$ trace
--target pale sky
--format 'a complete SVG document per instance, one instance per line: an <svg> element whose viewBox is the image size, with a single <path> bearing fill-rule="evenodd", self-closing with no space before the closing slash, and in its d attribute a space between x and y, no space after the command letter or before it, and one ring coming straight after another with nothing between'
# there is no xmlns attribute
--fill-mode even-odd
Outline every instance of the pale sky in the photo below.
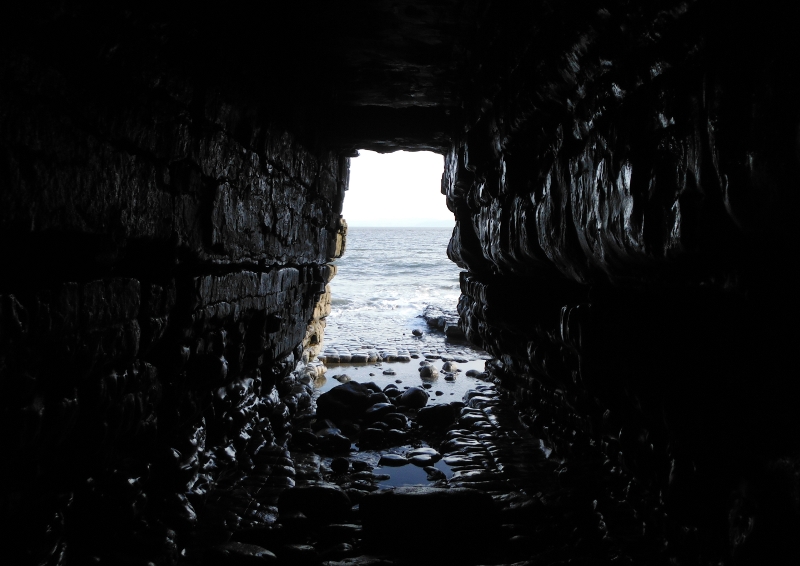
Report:
<svg viewBox="0 0 800 566"><path fill-rule="evenodd" d="M447 209L444 196L440 191L444 160L443 156L429 152L408 152L400 151L389 154L381 154L370 151L360 150L359 157L351 159L349 190L345 193L343 215L349 226L443 226L452 227L455 223L453 213Z"/></svg>

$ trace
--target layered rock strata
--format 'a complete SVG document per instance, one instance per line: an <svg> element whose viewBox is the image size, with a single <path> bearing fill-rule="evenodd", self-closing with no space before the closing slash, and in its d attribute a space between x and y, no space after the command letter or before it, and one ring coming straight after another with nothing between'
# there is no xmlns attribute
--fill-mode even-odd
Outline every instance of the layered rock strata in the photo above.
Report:
<svg viewBox="0 0 800 566"><path fill-rule="evenodd" d="M38 564L103 560L175 560L192 537L199 512L207 513L208 493L222 475L236 471L271 473L270 455L285 438L293 414L311 407L310 387L291 371L318 349L330 299L325 287L335 271L327 263L343 251L346 226L340 218L349 160L326 148L309 148L253 106L228 101L193 84L190 79L153 68L125 77L125 90L93 91L72 75L34 58L8 56L3 62L0 93L0 220L3 263L0 279L0 379L5 385L2 409L4 547L13 555Z"/></svg>
<svg viewBox="0 0 800 566"><path fill-rule="evenodd" d="M466 336L497 358L492 370L499 381L514 392L530 426L563 459L597 450L657 503L651 511L665 510L670 521L645 521L671 533L670 553L679 560L698 552L744 559L789 544L772 530L773 520L799 525L797 509L776 501L796 499L800 423L793 405L798 393L791 345L797 336L783 322L798 315L798 302L792 288L799 257L792 249L798 224L785 216L797 207L794 172L798 162L796 83L783 69L796 68L796 55L756 21L746 22L740 14L721 16L706 4L677 4L625 10L618 6L533 6L512 10L490 10L482 28L482 49L474 52L468 131L448 153L441 189L458 220L449 249L450 258L464 268L459 311ZM511 26L531 34L508 35ZM746 550L753 539L759 551Z"/></svg>

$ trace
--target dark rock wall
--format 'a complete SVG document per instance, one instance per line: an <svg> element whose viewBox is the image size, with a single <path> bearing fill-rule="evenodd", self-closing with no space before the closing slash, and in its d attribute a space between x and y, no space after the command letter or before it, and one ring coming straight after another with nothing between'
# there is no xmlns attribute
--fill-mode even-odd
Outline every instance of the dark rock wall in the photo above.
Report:
<svg viewBox="0 0 800 566"><path fill-rule="evenodd" d="M89 82L70 66L6 50L0 70L0 378L3 391L0 418L3 547L33 563L84 563L92 556L168 557L183 547L196 519L195 507L210 482L229 469L251 470L258 455L286 435L290 416L311 400L287 377L302 357L302 343L331 273L326 262L344 250L341 204L348 179L349 160L324 147L301 143L259 107L223 97L177 71L145 66L117 77L118 68L95 65Z"/></svg>
<svg viewBox="0 0 800 566"><path fill-rule="evenodd" d="M643 522L669 532L674 555L697 553L692 529L701 524L710 554L747 556L745 540L777 538L774 522L798 529L797 459L800 437L794 357L798 308L793 275L798 269L796 220L800 119L797 104L799 47L786 22L794 20L790 11L730 10L699 3L529 5L525 8L491 7L484 13L465 79L467 130L447 156L441 188L458 220L448 253L464 269L459 310L468 337L496 356L495 375L515 393L527 424L565 458L591 450L605 455L610 472L626 474L651 505Z"/></svg>

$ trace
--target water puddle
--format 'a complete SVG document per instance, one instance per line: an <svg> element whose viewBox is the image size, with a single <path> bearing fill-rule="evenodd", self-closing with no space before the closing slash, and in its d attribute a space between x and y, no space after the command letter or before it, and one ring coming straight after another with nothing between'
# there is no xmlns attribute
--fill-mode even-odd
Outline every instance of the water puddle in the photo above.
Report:
<svg viewBox="0 0 800 566"><path fill-rule="evenodd" d="M378 486L382 488L410 486L422 485L423 486L429 486L435 484L437 480L427 480L428 473L424 469L410 463L400 467L378 466L372 472L377 475L388 475L391 479L379 481ZM444 474L445 478L449 480L453 474L451 467L441 460L432 465Z"/></svg>

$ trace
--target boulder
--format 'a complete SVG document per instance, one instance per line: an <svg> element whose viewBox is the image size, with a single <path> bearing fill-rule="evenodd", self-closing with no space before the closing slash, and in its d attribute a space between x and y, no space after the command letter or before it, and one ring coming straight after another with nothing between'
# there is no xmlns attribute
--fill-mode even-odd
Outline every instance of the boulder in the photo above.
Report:
<svg viewBox="0 0 800 566"><path fill-rule="evenodd" d="M426 405L430 395L423 389L419 387L411 387L404 391L402 395L398 398L397 403L402 406L410 408L414 408L418 409L423 407Z"/></svg>
<svg viewBox="0 0 800 566"><path fill-rule="evenodd" d="M363 384L353 381L349 381L333 388L320 396L317 400L317 415L321 418L341 419L346 418L359 418L365 410L375 403L380 402L381 398L375 398L380 391L376 392L367 384Z"/></svg>

